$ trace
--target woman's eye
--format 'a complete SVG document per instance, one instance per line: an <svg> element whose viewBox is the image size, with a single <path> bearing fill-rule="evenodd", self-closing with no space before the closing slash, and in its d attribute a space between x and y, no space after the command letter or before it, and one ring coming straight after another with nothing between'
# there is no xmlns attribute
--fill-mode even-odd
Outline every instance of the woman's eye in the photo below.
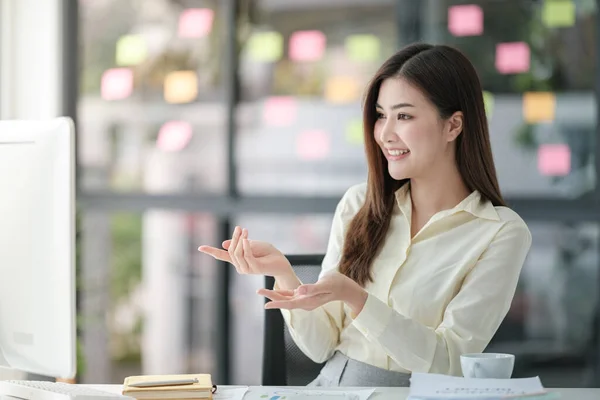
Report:
<svg viewBox="0 0 600 400"><path fill-rule="evenodd" d="M398 115L398 119L401 120L408 120L412 118L412 117L406 114L401 114L403 113L399 114Z"/></svg>
<svg viewBox="0 0 600 400"><path fill-rule="evenodd" d="M381 113L378 112L376 115L377 120L378 119L382 119L386 117Z"/></svg>

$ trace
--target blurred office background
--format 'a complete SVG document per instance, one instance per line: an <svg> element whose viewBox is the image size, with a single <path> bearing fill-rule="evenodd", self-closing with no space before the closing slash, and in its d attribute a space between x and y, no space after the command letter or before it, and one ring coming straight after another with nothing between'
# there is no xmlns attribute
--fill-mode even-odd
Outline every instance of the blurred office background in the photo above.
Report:
<svg viewBox="0 0 600 400"><path fill-rule="evenodd" d="M361 127L361 96L366 83L389 54L416 40L457 46L473 60L482 80L496 164L504 197L529 225L534 239L511 310L488 350L517 353L516 376L540 375L546 387L600 386L599 250L600 190L596 184L599 167L597 94L600 87L598 0L581 0L0 0L1 118L43 118L69 114L77 120L78 138L79 381L118 384L126 375L185 372L212 372L217 383L260 384L263 341L263 300L254 293L264 283L261 277L237 276L234 270L196 252L200 244L218 245L238 224L248 228L253 238L269 241L287 254L319 254L325 251L333 209L346 188L366 179Z"/></svg>

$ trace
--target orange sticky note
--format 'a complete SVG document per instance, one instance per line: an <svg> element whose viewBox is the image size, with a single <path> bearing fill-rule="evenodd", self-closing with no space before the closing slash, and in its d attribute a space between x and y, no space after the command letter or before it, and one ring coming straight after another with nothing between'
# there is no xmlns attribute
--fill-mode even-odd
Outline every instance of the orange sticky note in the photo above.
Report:
<svg viewBox="0 0 600 400"><path fill-rule="evenodd" d="M133 90L133 73L131 69L127 68L117 68L106 70L103 74L101 80L101 96L104 100L111 101L124 99L130 96Z"/></svg>
<svg viewBox="0 0 600 400"><path fill-rule="evenodd" d="M297 102L293 97L287 96L275 96L267 99L264 104L263 113L263 122L269 126L276 126L280 127L292 125L295 121L297 116Z"/></svg>
<svg viewBox="0 0 600 400"><path fill-rule="evenodd" d="M193 71L176 71L168 74L165 79L164 90L164 97L166 102L175 104L184 103L188 103L196 99L198 94L198 81L196 73Z"/></svg>
<svg viewBox="0 0 600 400"><path fill-rule="evenodd" d="M355 78L346 76L337 76L331 78L326 82L325 93L325 98L328 102L335 103L349 103L358 100L360 96L360 87L358 82Z"/></svg>
<svg viewBox="0 0 600 400"><path fill-rule="evenodd" d="M294 61L316 61L322 58L324 54L326 46L326 37L324 33L316 30L310 31L299 31L295 32L290 36L289 43L289 58Z"/></svg>
<svg viewBox="0 0 600 400"><path fill-rule="evenodd" d="M302 132L297 138L296 145L297 154L299 158L305 160L313 160L324 159L329 155L331 146L329 134L323 130L310 130Z"/></svg>
<svg viewBox="0 0 600 400"><path fill-rule="evenodd" d="M168 152L175 152L180 151L188 145L192 137L192 127L190 123L185 121L170 121L163 124L158 135L156 145L160 150Z"/></svg>
<svg viewBox="0 0 600 400"><path fill-rule="evenodd" d="M526 92L523 96L523 112L524 120L529 123L551 122L555 119L556 105L556 96L550 92Z"/></svg>
<svg viewBox="0 0 600 400"><path fill-rule="evenodd" d="M545 144L538 147L538 169L541 174L547 176L565 176L569 174L571 170L571 152L569 146L565 144Z"/></svg>
<svg viewBox="0 0 600 400"><path fill-rule="evenodd" d="M186 38L198 38L206 36L211 32L214 18L214 12L212 9L204 8L193 8L184 10L180 15L179 19L178 32L179 37Z"/></svg>

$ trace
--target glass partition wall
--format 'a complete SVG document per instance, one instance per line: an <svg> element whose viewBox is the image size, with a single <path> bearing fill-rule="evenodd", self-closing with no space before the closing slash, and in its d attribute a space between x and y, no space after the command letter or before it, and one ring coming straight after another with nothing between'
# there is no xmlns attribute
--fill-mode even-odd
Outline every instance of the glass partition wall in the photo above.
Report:
<svg viewBox="0 0 600 400"><path fill-rule="evenodd" d="M333 211L344 190L366 178L361 121L361 98L366 83L385 58L404 45L419 40L458 47L472 59L482 80L496 165L502 190L510 205L529 223L534 239L511 310L488 349L518 354L515 376L540 375L546 386L600 386L598 239L598 103L598 3L590 0L470 0L369 0L239 0L82 0L74 3L79 45L68 49L79 76L70 93L78 128L78 163L80 211L80 346L84 366L80 372L80 381L119 383L127 374L202 371L213 373L218 383L260 384L262 348L262 299L254 294L263 279L233 274L232 269L197 253L199 243L219 244L237 223L249 228L254 238L270 241L289 255L324 253Z"/></svg>

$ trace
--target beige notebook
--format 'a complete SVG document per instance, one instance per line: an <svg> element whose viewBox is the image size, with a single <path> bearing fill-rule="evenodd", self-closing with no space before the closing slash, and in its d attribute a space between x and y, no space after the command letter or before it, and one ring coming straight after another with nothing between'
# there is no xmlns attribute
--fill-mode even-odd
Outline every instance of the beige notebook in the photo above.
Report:
<svg viewBox="0 0 600 400"><path fill-rule="evenodd" d="M123 394L139 399L160 399L164 400L173 399L212 399L213 384L210 374L184 374L180 375L155 375L133 376L127 377L124 382L123 390ZM168 384L171 382L197 379L197 382L189 384ZM153 386L138 387L132 386L138 384L149 384ZM155 382L158 385L154 386Z"/></svg>

